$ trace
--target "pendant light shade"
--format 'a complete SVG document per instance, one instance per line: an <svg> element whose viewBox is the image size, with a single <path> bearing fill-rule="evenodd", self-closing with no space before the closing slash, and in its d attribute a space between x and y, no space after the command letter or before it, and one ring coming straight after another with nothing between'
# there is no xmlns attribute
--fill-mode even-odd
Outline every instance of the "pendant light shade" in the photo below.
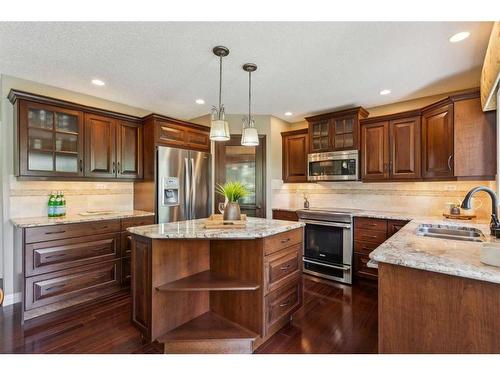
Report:
<svg viewBox="0 0 500 375"><path fill-rule="evenodd" d="M241 141L241 145L246 146L258 146L259 144L258 132L254 125L246 127L244 126L243 128Z"/></svg>
<svg viewBox="0 0 500 375"><path fill-rule="evenodd" d="M213 53L219 57L219 107L212 107L211 125L210 136L210 140L215 141L226 141L230 139L230 135L228 123L225 119L225 111L224 106L222 103L222 57L229 55L229 49L223 46L218 46L213 48Z"/></svg>
<svg viewBox="0 0 500 375"><path fill-rule="evenodd" d="M230 139L230 136L228 122L224 120L212 120L211 123L210 135L210 139L213 141L226 141Z"/></svg>
<svg viewBox="0 0 500 375"><path fill-rule="evenodd" d="M243 70L249 73L249 103L248 118L243 118L243 128L242 132L241 145L246 146L259 146L259 141L258 134L254 121L251 116L251 73L257 69L256 64L248 63L243 66Z"/></svg>

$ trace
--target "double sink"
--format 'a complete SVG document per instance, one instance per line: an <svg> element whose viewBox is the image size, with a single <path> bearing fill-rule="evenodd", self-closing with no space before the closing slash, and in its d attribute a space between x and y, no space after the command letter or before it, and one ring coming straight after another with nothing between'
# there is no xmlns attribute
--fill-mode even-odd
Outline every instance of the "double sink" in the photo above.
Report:
<svg viewBox="0 0 500 375"><path fill-rule="evenodd" d="M470 227L463 227L447 225L429 224L420 224L417 230L417 235L428 237L438 238L443 239L456 240L476 242L484 242L485 238L484 234L478 229Z"/></svg>

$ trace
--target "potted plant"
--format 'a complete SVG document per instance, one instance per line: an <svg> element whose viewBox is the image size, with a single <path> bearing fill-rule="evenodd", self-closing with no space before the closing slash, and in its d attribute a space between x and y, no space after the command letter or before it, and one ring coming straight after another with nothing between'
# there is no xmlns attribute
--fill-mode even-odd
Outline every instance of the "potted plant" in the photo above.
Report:
<svg viewBox="0 0 500 375"><path fill-rule="evenodd" d="M248 195L248 191L244 185L240 182L234 181L229 181L222 185L218 184L216 188L216 192L221 195L225 197L227 202L224 209L223 218L225 220L240 220L241 216L240 207L238 203L238 200Z"/></svg>

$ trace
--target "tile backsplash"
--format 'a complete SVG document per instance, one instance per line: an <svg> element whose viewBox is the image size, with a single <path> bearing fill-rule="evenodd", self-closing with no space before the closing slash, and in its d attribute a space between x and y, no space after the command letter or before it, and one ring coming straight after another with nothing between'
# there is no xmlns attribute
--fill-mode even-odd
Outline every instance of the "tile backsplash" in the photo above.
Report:
<svg viewBox="0 0 500 375"><path fill-rule="evenodd" d="M133 182L92 182L44 181L18 181L13 175L10 179L9 201L11 218L45 216L47 215L47 203L50 192L56 190L62 190L65 194L67 205L67 215L75 214L89 210L109 210L124 211L133 209Z"/></svg>
<svg viewBox="0 0 500 375"><path fill-rule="evenodd" d="M411 214L427 216L442 215L445 204L450 202L460 204L466 193L475 186L483 185L495 189L495 181L459 181L437 182L402 182L380 183L344 182L330 182L283 184L275 180L272 184L272 208L303 208L303 195L306 194L312 207L356 208L361 209L411 213ZM484 193L478 193L473 200L473 209L478 218L483 219L489 218L491 211L491 203L489 197Z"/></svg>

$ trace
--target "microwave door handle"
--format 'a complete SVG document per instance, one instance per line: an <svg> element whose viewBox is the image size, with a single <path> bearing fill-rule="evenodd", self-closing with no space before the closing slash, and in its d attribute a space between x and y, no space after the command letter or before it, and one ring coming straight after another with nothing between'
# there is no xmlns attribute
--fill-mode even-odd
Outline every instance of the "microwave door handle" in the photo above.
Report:
<svg viewBox="0 0 500 375"><path fill-rule="evenodd" d="M334 265L323 263L313 261L306 258L302 258L305 263L309 263L326 267L330 268L337 269L345 271L348 271L352 268L348 266L342 266Z"/></svg>
<svg viewBox="0 0 500 375"><path fill-rule="evenodd" d="M303 222L307 224L313 224L325 226L335 227L349 229L351 228L351 225L342 223L328 222L312 220L307 220L301 219L300 222Z"/></svg>

